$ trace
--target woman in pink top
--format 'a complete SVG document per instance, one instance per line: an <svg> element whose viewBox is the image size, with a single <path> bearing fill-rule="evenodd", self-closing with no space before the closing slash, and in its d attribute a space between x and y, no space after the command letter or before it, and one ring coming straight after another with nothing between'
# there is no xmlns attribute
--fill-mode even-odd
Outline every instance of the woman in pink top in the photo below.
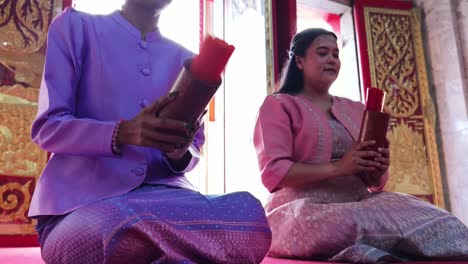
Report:
<svg viewBox="0 0 468 264"><path fill-rule="evenodd" d="M260 110L255 129L254 142L258 157L263 183L272 194L266 206L267 216L274 235L269 255L279 257L327 260L360 263L374 263L410 259L468 259L468 229L454 216L430 204L408 195L386 192L382 191L388 177L386 172L389 165L389 151L384 147L377 152L364 150L375 142L356 143L364 107L362 103L329 95L329 88L336 79L340 69L339 52L334 34L322 29L307 29L297 34L291 44L289 61L285 68L280 89L277 93L266 98ZM363 172L369 172L370 177L363 177Z"/></svg>

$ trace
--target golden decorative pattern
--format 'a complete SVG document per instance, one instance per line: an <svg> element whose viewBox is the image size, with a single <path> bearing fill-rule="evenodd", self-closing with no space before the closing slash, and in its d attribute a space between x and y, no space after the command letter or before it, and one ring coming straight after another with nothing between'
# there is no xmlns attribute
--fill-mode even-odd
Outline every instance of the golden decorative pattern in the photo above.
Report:
<svg viewBox="0 0 468 264"><path fill-rule="evenodd" d="M2 42L0 46L0 50L17 54L28 54L37 52L45 43L47 36L47 31L52 15L53 0L4 0L0 2L0 10L4 10L0 14L0 34L2 37Z"/></svg>
<svg viewBox="0 0 468 264"><path fill-rule="evenodd" d="M369 25L372 42L371 46L373 50L371 60L372 64L373 78L372 82L375 82L377 87L384 89L388 94L387 100L385 106L385 111L396 117L408 117L414 114L419 105L417 74L414 62L414 50L409 17L407 16L377 13L373 13L369 12Z"/></svg>
<svg viewBox="0 0 468 264"><path fill-rule="evenodd" d="M415 44L418 79L420 86L421 109L423 118L424 130L426 147L429 159L429 166L431 170L434 192L434 200L435 204L443 208L445 207L445 202L443 193L442 178L440 172L440 165L437 142L435 134L436 120L436 113L434 104L429 92L429 86L427 77L426 62L424 54L424 50L420 25L421 25L421 15L419 9L413 9L411 13L411 19L413 27L414 44Z"/></svg>
<svg viewBox="0 0 468 264"><path fill-rule="evenodd" d="M437 144L435 133L436 115L433 102L429 92L424 51L422 43L420 15L418 9L406 10L397 10L368 7L364 9L372 85L386 90L388 94L384 110L392 115L391 128L388 135L391 145L391 163L388 190L418 195L426 195L433 196L435 204L440 207L445 207Z"/></svg>
<svg viewBox="0 0 468 264"><path fill-rule="evenodd" d="M35 117L37 110L35 106L27 105L0 103L0 175L21 176L39 176L43 169L47 160L47 153L39 149L30 139L30 130L31 124Z"/></svg>
<svg viewBox="0 0 468 264"><path fill-rule="evenodd" d="M31 181L29 181L24 185L14 182L3 185L0 185L0 209L5 212L0 215L0 223L4 223L16 221L21 221L27 223L31 222L26 216L27 211L28 211L31 199L30 189ZM19 192L22 197L18 197L20 196L16 193ZM12 213L4 213L10 211ZM6 199L3 198L6 197Z"/></svg>
<svg viewBox="0 0 468 264"><path fill-rule="evenodd" d="M52 7L58 4L59 0L26 0L5 0L0 2L0 34L2 38L0 42L0 77L3 77L1 73L6 71L13 74L12 84L1 86L2 80L0 80L0 103L5 102L8 98L9 102L16 99L16 103L23 103L37 102L38 93L38 89L40 85L44 61L44 57L42 48L45 44L47 36L47 31L54 11Z"/></svg>
<svg viewBox="0 0 468 264"><path fill-rule="evenodd" d="M432 183L426 150L422 135L416 132L406 124L402 123L392 128L388 133L388 138L391 143L390 147L391 157L391 165L389 169L389 172L391 176L386 186L386 190L391 191L395 191L417 195L431 195L433 192L433 185Z"/></svg>
<svg viewBox="0 0 468 264"><path fill-rule="evenodd" d="M0 140L0 235L31 235L35 234L34 226L36 221L27 217L35 182L46 165L47 153L36 146L30 139L30 133L31 125L37 111L37 103L44 62L45 47L48 29L53 16L62 10L62 0L0 0Z"/></svg>

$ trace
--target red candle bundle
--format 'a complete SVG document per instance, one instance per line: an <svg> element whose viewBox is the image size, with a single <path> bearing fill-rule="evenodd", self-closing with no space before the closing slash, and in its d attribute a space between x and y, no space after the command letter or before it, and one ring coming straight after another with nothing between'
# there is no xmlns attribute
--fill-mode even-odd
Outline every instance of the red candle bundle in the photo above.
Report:
<svg viewBox="0 0 468 264"><path fill-rule="evenodd" d="M183 121L191 123L201 118L205 109L221 84L221 74L225 67L234 50L234 46L228 44L222 40L208 36L203 42L200 50L200 54L194 58L186 61L176 81L171 88L171 92L178 92L178 96L161 110L158 114L159 116Z"/></svg>
<svg viewBox="0 0 468 264"><path fill-rule="evenodd" d="M378 112L382 112L384 103L385 96L385 92L380 89L371 87L367 89L366 104L366 110Z"/></svg>
<svg viewBox="0 0 468 264"><path fill-rule="evenodd" d="M369 87L367 91L367 94L365 110L362 119L360 132L358 142L372 140L377 141L375 145L368 148L376 151L380 147L384 147L386 143L386 136L389 124L390 118L390 114L382 112L385 99L385 92L382 90L377 88Z"/></svg>
<svg viewBox="0 0 468 264"><path fill-rule="evenodd" d="M190 70L194 77L203 82L210 84L219 82L221 79L221 74L225 67L234 50L234 46L228 44L220 39L207 36L203 42L200 49L200 54L193 59Z"/></svg>
<svg viewBox="0 0 468 264"><path fill-rule="evenodd" d="M375 144L367 147L366 150L378 151L379 148L388 147L386 138L390 120L390 116L388 113L382 112L386 94L383 90L376 88L370 87L367 89L366 104L362 119L360 131L358 139L358 143L369 141L375 141ZM364 182L368 182L369 177L374 173L372 172L362 172L360 175ZM374 158L366 158L366 159L374 161Z"/></svg>

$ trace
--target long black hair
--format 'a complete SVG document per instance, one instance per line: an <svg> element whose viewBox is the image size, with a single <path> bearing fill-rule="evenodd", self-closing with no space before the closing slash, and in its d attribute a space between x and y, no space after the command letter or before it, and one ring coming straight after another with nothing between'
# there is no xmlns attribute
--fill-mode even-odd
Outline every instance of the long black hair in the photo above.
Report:
<svg viewBox="0 0 468 264"><path fill-rule="evenodd" d="M295 56L305 57L307 50L313 41L318 37L324 35L328 35L332 36L337 40L337 36L332 32L321 28L310 28L302 31L298 33L294 36L290 45L289 56L285 63L282 71L280 85L277 93L296 94L300 92L304 89L304 79L302 70L298 68L295 60Z"/></svg>

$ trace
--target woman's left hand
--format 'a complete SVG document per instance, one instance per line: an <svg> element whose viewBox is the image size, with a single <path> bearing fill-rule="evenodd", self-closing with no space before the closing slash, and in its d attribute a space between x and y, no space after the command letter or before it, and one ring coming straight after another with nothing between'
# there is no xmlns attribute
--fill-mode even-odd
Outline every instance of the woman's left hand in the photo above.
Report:
<svg viewBox="0 0 468 264"><path fill-rule="evenodd" d="M386 143L384 148L379 148L378 151L382 156L383 157L378 157L374 159L377 162L381 164L376 168L376 170L375 171L366 173L362 173L361 176L365 183L369 186L381 186L385 183L386 179L383 178L390 164L389 140L386 140Z"/></svg>
<svg viewBox="0 0 468 264"><path fill-rule="evenodd" d="M384 148L379 148L378 151L381 155L382 153L382 157L379 157L375 158L375 161L380 163L380 166L377 167L377 170L383 172L385 172L388 168L390 164L390 157L389 146L389 142L387 139Z"/></svg>

